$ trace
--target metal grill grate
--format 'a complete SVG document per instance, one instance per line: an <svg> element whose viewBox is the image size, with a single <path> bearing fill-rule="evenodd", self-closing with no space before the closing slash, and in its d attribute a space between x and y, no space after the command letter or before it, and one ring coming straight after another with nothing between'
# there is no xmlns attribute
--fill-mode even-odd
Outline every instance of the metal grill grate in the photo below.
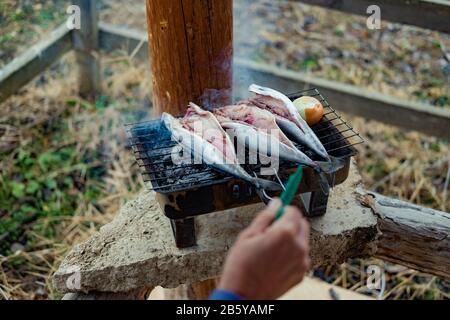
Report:
<svg viewBox="0 0 450 320"><path fill-rule="evenodd" d="M235 179L231 175L222 173L203 164L174 164L172 160L171 155L178 142L171 140L171 134L161 121L157 119L139 123L127 125L127 132L138 163L141 168L144 180L152 184L152 190L162 193L171 193L215 184L219 184ZM325 109L325 114L320 123L311 127L331 156L347 158L357 154L353 146L364 142L360 135L354 131L352 127L339 116L317 89L309 89L289 95L292 100L302 96L312 96L321 101ZM242 165L252 176L257 175L262 165ZM280 173L296 166L293 162L280 161ZM314 160L315 156L301 145L295 145Z"/></svg>

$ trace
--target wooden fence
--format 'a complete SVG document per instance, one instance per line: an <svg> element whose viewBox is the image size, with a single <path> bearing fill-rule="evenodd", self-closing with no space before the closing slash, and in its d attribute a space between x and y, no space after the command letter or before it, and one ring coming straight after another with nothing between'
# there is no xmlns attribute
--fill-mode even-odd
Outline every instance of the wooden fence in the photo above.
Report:
<svg viewBox="0 0 450 320"><path fill-rule="evenodd" d="M450 33L450 2L447 0L290 0L324 7L330 9L337 10L349 13L367 16L367 8L372 5L378 5L381 9L382 19L388 21L416 26L426 29Z"/></svg>

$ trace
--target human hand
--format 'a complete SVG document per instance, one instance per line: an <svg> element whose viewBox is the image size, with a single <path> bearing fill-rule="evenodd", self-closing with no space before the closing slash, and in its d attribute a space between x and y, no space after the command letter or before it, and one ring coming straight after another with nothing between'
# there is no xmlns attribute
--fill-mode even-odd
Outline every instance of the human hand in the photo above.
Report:
<svg viewBox="0 0 450 320"><path fill-rule="evenodd" d="M276 299L302 280L310 265L309 250L309 224L297 208L290 206L285 208L285 212L281 219L274 222L276 212L281 205L281 201L275 198L254 220L251 225L241 232L230 251L226 260L221 280L218 288L224 290L235 293L247 299Z"/></svg>

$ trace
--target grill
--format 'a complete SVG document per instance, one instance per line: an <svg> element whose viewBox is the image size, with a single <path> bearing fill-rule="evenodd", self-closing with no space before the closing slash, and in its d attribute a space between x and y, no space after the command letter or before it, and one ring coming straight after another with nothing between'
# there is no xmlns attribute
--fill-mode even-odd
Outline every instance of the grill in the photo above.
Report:
<svg viewBox="0 0 450 320"><path fill-rule="evenodd" d="M149 188L155 191L157 199L166 216L170 219L177 247L187 247L195 245L195 237L194 216L219 211L268 200L269 196L265 193L261 193L246 182L202 164L187 163L174 164L172 160L172 152L179 152L177 143L171 139L171 134L159 119L126 125L128 136L145 181L149 183ZM325 109L325 114L322 120L312 128L330 155L345 159L345 166L327 177L331 185L341 184L347 178L350 164L350 158L356 154L355 144L364 143L361 137L330 105L317 89L310 89L287 95L293 100L301 96L312 96L321 101ZM325 215L328 196L320 188L316 174L309 168L304 168L303 179L298 191L301 196L296 204L303 207L303 211L309 216ZM298 165L292 162L280 161L279 170L271 179L278 181L282 184ZM260 175L262 163L242 165L249 174L266 179L271 177ZM305 150L303 146L295 145L314 160L319 160L309 150Z"/></svg>

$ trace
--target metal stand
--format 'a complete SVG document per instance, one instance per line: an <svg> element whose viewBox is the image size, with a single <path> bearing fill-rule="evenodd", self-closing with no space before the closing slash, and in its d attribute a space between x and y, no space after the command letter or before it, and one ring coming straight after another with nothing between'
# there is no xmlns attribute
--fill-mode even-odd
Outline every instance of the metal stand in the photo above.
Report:
<svg viewBox="0 0 450 320"><path fill-rule="evenodd" d="M321 191L315 191L311 193L311 196L309 206L309 211L308 209L309 216L321 216L325 214L326 213L328 200L329 195L325 194L324 192L320 190Z"/></svg>
<svg viewBox="0 0 450 320"><path fill-rule="evenodd" d="M184 219L176 219L178 220L170 219L170 221L176 245L179 248L185 248L195 246L196 244L195 222L194 218L188 218Z"/></svg>
<svg viewBox="0 0 450 320"><path fill-rule="evenodd" d="M318 190L308 193L302 194L295 205L299 206L302 212L304 212L306 217L315 217L324 215L326 212L329 195L325 194L322 190ZM194 216L189 218L179 219L170 219L170 221L176 245L179 248L184 248L191 247L196 245L196 233ZM265 196L260 198L265 199Z"/></svg>
<svg viewBox="0 0 450 320"><path fill-rule="evenodd" d="M308 193L302 194L301 199L307 210L305 210L305 215L308 217L315 217L324 215L326 212L329 195L325 194L322 190L318 190Z"/></svg>

